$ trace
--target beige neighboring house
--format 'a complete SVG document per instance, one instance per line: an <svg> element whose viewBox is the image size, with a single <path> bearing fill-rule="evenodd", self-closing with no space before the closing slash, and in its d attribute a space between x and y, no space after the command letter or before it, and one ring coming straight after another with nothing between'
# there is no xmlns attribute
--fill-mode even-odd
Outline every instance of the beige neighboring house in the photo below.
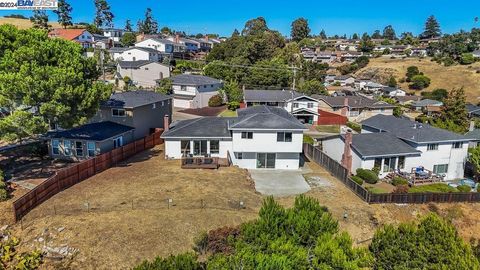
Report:
<svg viewBox="0 0 480 270"><path fill-rule="evenodd" d="M370 118L377 115L393 115L393 111L395 106L382 101L375 100L371 99L361 96L327 96L313 95L313 97L319 101L318 109L326 111L340 113L348 118L349 121L355 122L359 122Z"/></svg>
<svg viewBox="0 0 480 270"><path fill-rule="evenodd" d="M170 67L161 63L153 61L147 60L140 60L136 61L118 61L117 68L117 72L116 76L119 82L119 87L121 87L123 83L123 79L128 76L131 80L133 85L140 86L148 88L152 88L156 86L156 80L159 80L170 77Z"/></svg>
<svg viewBox="0 0 480 270"><path fill-rule="evenodd" d="M209 77L200 75L184 74L171 77L172 83L172 87L174 99L174 107L183 108L199 108L208 107L208 102L211 97L218 94L218 90L223 87L223 81Z"/></svg>

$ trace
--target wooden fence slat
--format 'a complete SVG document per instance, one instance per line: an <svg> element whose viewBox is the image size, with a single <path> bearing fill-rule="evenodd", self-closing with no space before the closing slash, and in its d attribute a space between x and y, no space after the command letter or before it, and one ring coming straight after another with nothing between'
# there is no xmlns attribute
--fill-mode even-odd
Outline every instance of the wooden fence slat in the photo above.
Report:
<svg viewBox="0 0 480 270"><path fill-rule="evenodd" d="M135 141L122 147L113 150L95 157L91 159L85 160L69 167L59 170L52 176L36 187L13 202L12 204L15 220L18 221L30 211L40 204L61 191L66 189L94 175L99 173L132 156L147 149L152 148L156 145L163 143L163 141L160 137L164 129L156 129L155 133L151 134L140 140Z"/></svg>

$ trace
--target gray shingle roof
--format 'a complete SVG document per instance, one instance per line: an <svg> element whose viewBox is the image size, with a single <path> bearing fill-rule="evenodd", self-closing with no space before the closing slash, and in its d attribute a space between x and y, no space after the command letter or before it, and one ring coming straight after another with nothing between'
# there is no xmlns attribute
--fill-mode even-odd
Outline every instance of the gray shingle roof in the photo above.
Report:
<svg viewBox="0 0 480 270"><path fill-rule="evenodd" d="M290 99L302 96L304 95L296 91L286 90L244 90L244 98L245 102L283 102Z"/></svg>
<svg viewBox="0 0 480 270"><path fill-rule="evenodd" d="M356 134L352 135L352 148L363 158L381 156L417 155L421 153L421 152L389 133L381 132L383 133L374 133ZM342 134L342 140L344 137Z"/></svg>
<svg viewBox="0 0 480 270"><path fill-rule="evenodd" d="M462 135L442 129L433 127L427 124L422 124L405 119L398 118L394 116L386 115L380 115L380 114L363 121L361 126L373 128L377 130L386 131L391 133L402 140L409 141L416 143L432 143L443 142L464 141L468 141L469 139Z"/></svg>
<svg viewBox="0 0 480 270"><path fill-rule="evenodd" d="M436 106L441 106L444 104L441 102L436 100L428 99L424 99L422 100L413 102L412 105L412 106L417 107Z"/></svg>
<svg viewBox="0 0 480 270"><path fill-rule="evenodd" d="M475 129L475 130L467 132L464 136L468 138L476 141L480 141L480 129Z"/></svg>
<svg viewBox="0 0 480 270"><path fill-rule="evenodd" d="M64 139L90 140L93 141L102 141L122 134L135 128L123 125L108 121L104 122L100 122L92 123L84 125L74 128L68 130L56 132L49 134L49 138Z"/></svg>
<svg viewBox="0 0 480 270"><path fill-rule="evenodd" d="M125 51L136 49L145 51L146 52L153 53L157 53L158 55L159 51L153 48L145 47L129 47L131 48L127 48Z"/></svg>
<svg viewBox="0 0 480 270"><path fill-rule="evenodd" d="M118 61L118 65L119 64L121 68L125 69L134 68L138 68L140 67L154 62L155 61L145 60L139 60L135 61Z"/></svg>
<svg viewBox="0 0 480 270"><path fill-rule="evenodd" d="M171 78L172 82L172 84L176 85L180 85L199 86L204 85L217 84L221 83L221 81L214 78L209 77L201 75L181 74L182 75L178 75Z"/></svg>
<svg viewBox="0 0 480 270"><path fill-rule="evenodd" d="M141 90L132 91L117 93L112 94L109 100L106 101L101 104L102 107L129 108L134 108L166 100L171 99L171 97L157 92Z"/></svg>
<svg viewBox="0 0 480 270"><path fill-rule="evenodd" d="M237 120L237 118L219 117L202 117L200 118L180 121L173 123L170 127L170 129L162 134L162 138L231 138L230 130L229 132L228 127L229 122L233 122Z"/></svg>
<svg viewBox="0 0 480 270"><path fill-rule="evenodd" d="M340 108L344 106L345 99L348 99L348 106L351 108L394 108L395 106L382 101L378 101L361 96L333 96L335 97L329 96L325 96L313 95L314 98L321 100L325 102L333 108Z"/></svg>
<svg viewBox="0 0 480 270"><path fill-rule="evenodd" d="M468 113L471 114L480 116L480 106L478 106L471 104L467 104L466 107Z"/></svg>
<svg viewBox="0 0 480 270"><path fill-rule="evenodd" d="M268 129L291 130L305 130L306 128L301 122L286 111L282 108L268 106L262 105L264 106L256 106L244 108L237 111L239 118L237 122L230 125L230 129Z"/></svg>

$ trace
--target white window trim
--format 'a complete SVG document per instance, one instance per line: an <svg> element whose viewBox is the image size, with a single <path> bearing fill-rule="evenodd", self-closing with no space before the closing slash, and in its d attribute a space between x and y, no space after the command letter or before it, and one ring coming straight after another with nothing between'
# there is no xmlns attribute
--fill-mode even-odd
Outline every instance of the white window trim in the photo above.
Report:
<svg viewBox="0 0 480 270"><path fill-rule="evenodd" d="M123 118L127 117L126 116L126 110L121 108L112 108L111 113L112 117ZM123 111L124 113L124 115L122 116L118 115L114 115L114 110L117 110L118 112Z"/></svg>

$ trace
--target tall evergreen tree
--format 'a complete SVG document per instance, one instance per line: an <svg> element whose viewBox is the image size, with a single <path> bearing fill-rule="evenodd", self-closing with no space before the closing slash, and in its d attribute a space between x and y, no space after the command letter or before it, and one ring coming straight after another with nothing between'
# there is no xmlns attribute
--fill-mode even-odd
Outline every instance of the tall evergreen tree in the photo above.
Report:
<svg viewBox="0 0 480 270"><path fill-rule="evenodd" d="M327 37L326 33L324 29L322 29L319 36L320 36L321 39L327 39Z"/></svg>
<svg viewBox="0 0 480 270"><path fill-rule="evenodd" d="M33 11L33 15L34 16L30 17L30 20L33 24L33 28L48 30L50 26L48 23L48 16L45 10L35 10Z"/></svg>
<svg viewBox="0 0 480 270"><path fill-rule="evenodd" d="M443 101L444 105L442 111L441 120L445 123L449 122L458 128L449 128L447 125L447 128L453 131L458 131L463 132L467 131L468 125L468 113L466 109L466 99L465 92L463 88L457 88L459 89L454 89L449 92L447 97Z"/></svg>
<svg viewBox="0 0 480 270"><path fill-rule="evenodd" d="M389 25L385 27L383 31L383 38L386 39L391 40L395 40L397 38L396 35L395 31L391 25Z"/></svg>
<svg viewBox="0 0 480 270"><path fill-rule="evenodd" d="M297 42L308 37L310 33L310 29L308 25L308 21L304 18L299 18L292 22L291 27L291 37L293 41L297 41Z"/></svg>
<svg viewBox="0 0 480 270"><path fill-rule="evenodd" d="M126 21L126 24L124 30L128 32L133 32L133 30L131 22L128 18Z"/></svg>
<svg viewBox="0 0 480 270"><path fill-rule="evenodd" d="M111 12L110 7L106 0L95 0L95 5L96 11L95 15L94 24L99 28L103 27L104 25L108 27L113 27L113 22L114 14Z"/></svg>
<svg viewBox="0 0 480 270"><path fill-rule="evenodd" d="M380 30L375 30L371 37L373 39L381 39L383 38L381 33Z"/></svg>
<svg viewBox="0 0 480 270"><path fill-rule="evenodd" d="M422 35L423 38L434 38L439 37L441 36L441 32L440 25L435 17L436 16L431 15L427 20L425 24L425 29Z"/></svg>
<svg viewBox="0 0 480 270"><path fill-rule="evenodd" d="M233 34L232 32L232 37L238 37L240 35L240 31L239 33L238 29L234 29Z"/></svg>
<svg viewBox="0 0 480 270"><path fill-rule="evenodd" d="M355 32L352 36L353 41L354 40L358 40L359 39L359 35L356 33Z"/></svg>
<svg viewBox="0 0 480 270"><path fill-rule="evenodd" d="M67 27L67 26L71 26L73 25L72 21L72 17L70 15L73 9L72 8L69 3L68 4L66 0L59 0L58 3L58 9L53 11L58 17L58 23L63 26L64 29L68 28Z"/></svg>
<svg viewBox="0 0 480 270"><path fill-rule="evenodd" d="M158 31L158 24L154 18L153 17L151 8L147 8L145 14L145 18L143 21L139 21L138 24L138 31L143 33L146 34L156 34Z"/></svg>

